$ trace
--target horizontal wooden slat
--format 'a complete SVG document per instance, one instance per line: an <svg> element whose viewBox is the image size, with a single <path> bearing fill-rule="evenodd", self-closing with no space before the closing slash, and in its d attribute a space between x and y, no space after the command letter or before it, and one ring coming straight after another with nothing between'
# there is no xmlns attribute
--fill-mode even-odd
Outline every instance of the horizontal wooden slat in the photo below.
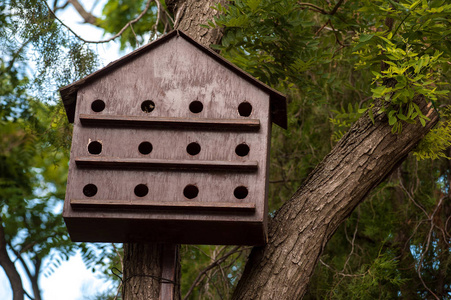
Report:
<svg viewBox="0 0 451 300"><path fill-rule="evenodd" d="M80 121L83 126L117 127L130 127L167 129L190 130L196 129L200 130L217 131L258 131L260 128L260 121L257 119L214 119L192 118L159 117L151 117L108 115L100 115L80 114Z"/></svg>
<svg viewBox="0 0 451 300"><path fill-rule="evenodd" d="M138 209L161 210L172 210L195 211L210 211L233 212L254 213L256 207L254 203L239 203L217 202L197 202L193 201L173 202L154 201L150 202L133 202L126 200L108 200L86 199L71 199L70 202L72 208L76 209L91 208L114 209Z"/></svg>
<svg viewBox="0 0 451 300"><path fill-rule="evenodd" d="M240 172L254 172L258 170L258 162L256 161L235 162L231 161L216 161L194 160L172 160L158 159L136 158L127 158L127 159L112 157L76 157L75 160L77 167L84 168L120 169L141 169L165 171L177 170L180 171L217 171Z"/></svg>

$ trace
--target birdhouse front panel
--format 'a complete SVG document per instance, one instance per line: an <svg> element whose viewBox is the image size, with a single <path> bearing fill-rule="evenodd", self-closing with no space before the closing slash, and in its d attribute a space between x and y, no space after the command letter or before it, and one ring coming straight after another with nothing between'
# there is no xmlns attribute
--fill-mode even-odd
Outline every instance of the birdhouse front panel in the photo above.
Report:
<svg viewBox="0 0 451 300"><path fill-rule="evenodd" d="M68 183L63 215L73 241L124 242L161 242L207 244L264 244L266 236L268 164L271 123L271 101L269 93L241 74L182 36L175 35L146 52L117 62L114 69L103 71L101 75L79 87L77 93Z"/></svg>

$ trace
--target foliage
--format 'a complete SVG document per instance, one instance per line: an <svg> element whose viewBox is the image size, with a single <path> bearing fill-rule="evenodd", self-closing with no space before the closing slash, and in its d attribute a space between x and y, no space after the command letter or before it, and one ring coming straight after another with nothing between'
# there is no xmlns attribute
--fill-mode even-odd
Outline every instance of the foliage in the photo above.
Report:
<svg viewBox="0 0 451 300"><path fill-rule="evenodd" d="M64 30L49 11L43 1L33 0L16 1L10 0L4 8L6 20L0 28L0 39L4 49L4 58L11 57L11 67L26 59L29 64L33 64L35 68L26 70L26 66L22 64L22 73L29 72L33 74L31 83L34 91L39 91L39 100L55 100L56 91L61 87L91 73L97 66L95 53L81 41L74 38L71 34ZM28 50L32 52L28 56Z"/></svg>
<svg viewBox="0 0 451 300"><path fill-rule="evenodd" d="M225 36L221 45L216 46L224 56L259 79L289 94L289 128L287 133L275 128L271 148L270 211L277 209L285 199L289 198L312 169L327 153L334 142L338 141L354 122L366 112L373 121L378 114L385 113L394 133L402 135L402 125L408 122L424 122L428 118L422 114L414 101L429 101L441 116L440 124L421 142L415 154L418 158L425 159L445 157L450 147L448 94L450 46L449 29L450 6L444 1L346 1L332 14L338 1L327 6L323 1L302 2L285 0L277 1L252 0L248 1L237 0L229 7L216 6L224 14L216 20L217 26L225 26ZM450 255L449 244L449 225L444 225L450 214L450 204L447 180L449 165L444 161L418 163L410 159L402 167L402 177L390 180L369 197L331 239L312 280L306 299L340 298L347 299L404 298L416 299L436 294L444 299L449 298L449 285L437 283L449 281L447 267ZM438 225L429 233L431 215L439 208L440 213L435 215ZM434 245L441 245L440 251L433 250ZM444 187L439 188L437 182L443 182ZM445 173L437 172L442 167Z"/></svg>
<svg viewBox="0 0 451 300"><path fill-rule="evenodd" d="M43 274L49 276L65 260L80 250L89 264L106 258L97 250L95 259L91 257L83 244L76 244L71 242L61 215L64 196L72 128L67 121L64 108L57 95L58 88L92 72L96 65L94 52L85 45L68 34L54 18L42 1L9 1L0 3L0 43L1 47L0 70L0 215L11 260L22 267L36 294L39 287L39 276ZM34 294L35 299L40 299L40 295ZM30 296L32 291L26 291Z"/></svg>
<svg viewBox="0 0 451 300"><path fill-rule="evenodd" d="M155 35L159 32L164 32L167 24L171 24L164 14L163 19L169 23L162 22L157 24L158 10L156 1L140 0L142 1L124 0L109 0L105 5L102 12L103 18L97 21L99 26L104 29L106 33L117 34L124 26L128 22L138 17L145 9L147 2L150 2L150 7L141 19L139 19L136 23L132 24L130 28L125 30L120 37L121 49L122 51L128 46L135 48L146 43L151 38L149 34ZM166 10L165 1L161 1L164 9Z"/></svg>
<svg viewBox="0 0 451 300"><path fill-rule="evenodd" d="M450 118L450 108L448 107L441 112L441 119L435 128L432 129L429 134L427 134L417 147L416 151L413 153L418 160L428 159L449 158L444 152L451 146L451 127L449 122Z"/></svg>
<svg viewBox="0 0 451 300"><path fill-rule="evenodd" d="M24 115L29 115L28 119L19 118L11 120L8 115L2 114L3 120L0 121L0 134L1 138L0 151L0 201L2 226L4 227L5 239L10 249L16 258L26 270L30 280L37 282L38 275L41 271L49 275L60 263L62 259L66 259L75 252L76 245L71 243L67 234L59 209L61 200L64 196L68 157L63 153L54 151L44 136L49 119L52 115L51 108L30 99L28 112ZM33 269L28 265L27 261L31 262Z"/></svg>
<svg viewBox="0 0 451 300"><path fill-rule="evenodd" d="M273 127L269 198L271 215L289 198L313 169L358 118L365 114L374 120L378 114L385 114L394 134L402 134L403 124L414 122L424 123L428 118L420 112L416 101L427 101L440 113L441 121L419 145L415 155L420 161L410 158L370 195L338 230L327 246L312 278L306 299L343 298L350 299L397 298L420 299L435 297L450 300L450 229L451 202L449 193L451 165L445 158L450 156L449 62L451 54L450 27L451 5L444 0L417 0L312 1L308 3L291 0L233 0L227 7L216 5L222 15L205 26L225 28L222 44L214 46L226 58L267 84L286 93L288 97L288 131ZM63 196L64 173L70 141L70 127L65 120L63 106L43 105L53 98L57 87L71 82L91 72L97 67L93 50L82 41L77 40L55 20L41 1L17 1L0 4L0 46L3 51L0 68L1 121L0 165L3 174L0 191L4 221L12 245L18 249L36 240L28 254L30 258L51 256L64 259L80 248L87 266L110 276L111 267L120 267L120 257L111 245L69 244L55 210ZM194 284L189 298L221 299L229 297L244 266L246 249L209 246L182 246L182 293L186 294ZM108 0L96 25L113 35L143 11L147 1ZM145 43L155 32L164 32L171 22L161 22L155 27L158 12L156 2L152 2L149 10L120 36L122 48ZM37 75L28 80L21 62L28 61L27 52L33 49ZM42 95L38 103L29 93ZM52 226L57 234L47 238ZM57 169L51 167L56 161L62 166ZM237 251L222 260L232 250ZM97 295L104 298L112 295Z"/></svg>
<svg viewBox="0 0 451 300"><path fill-rule="evenodd" d="M249 252L249 247L213 246L202 245L194 246L184 245L181 247L182 267L182 273L181 292L184 298L189 295L189 299L229 299L238 281L241 271L244 266L244 258ZM213 269L209 267L215 266L215 263L219 265Z"/></svg>

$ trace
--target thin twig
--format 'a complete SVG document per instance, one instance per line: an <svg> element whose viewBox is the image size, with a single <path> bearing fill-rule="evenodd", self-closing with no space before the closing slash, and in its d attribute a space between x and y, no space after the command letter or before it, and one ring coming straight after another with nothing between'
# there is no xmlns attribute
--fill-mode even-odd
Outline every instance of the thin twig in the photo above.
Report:
<svg viewBox="0 0 451 300"><path fill-rule="evenodd" d="M334 27L331 21L329 19L329 23L334 33L336 40L336 42L342 46L342 47L346 47L345 46L340 40L338 37L338 32Z"/></svg>
<svg viewBox="0 0 451 300"><path fill-rule="evenodd" d="M114 243L112 243L113 248L118 256L120 260L121 266L121 270L124 270L123 260L121 255ZM117 289L116 295L115 296L113 300L117 300L120 290L122 286L122 281L121 281Z"/></svg>
<svg viewBox="0 0 451 300"><path fill-rule="evenodd" d="M444 225L445 231L447 236L451 237L451 235L448 233L447 229L449 220L451 219L451 214L447 219L445 223L445 227Z"/></svg>
<svg viewBox="0 0 451 300"><path fill-rule="evenodd" d="M83 39L83 38L76 33L68 26L59 19L50 7L45 0L41 0L45 5L53 16L60 24L66 28L77 38L82 41L86 43L96 44L105 43L109 42L121 36L126 29L133 24L140 20L145 14L148 10L150 6L150 3L154 0L148 0L144 9L139 15L139 16L134 19L130 21L115 35L108 39L99 41L92 41Z"/></svg>
<svg viewBox="0 0 451 300"><path fill-rule="evenodd" d="M67 1L61 6L57 6L57 2L59 1L55 0L57 1L54 1L54 10L55 12L61 9L65 9L69 3L69 1Z"/></svg>
<svg viewBox="0 0 451 300"><path fill-rule="evenodd" d="M329 14L329 13L320 7L310 3L298 2L298 5L303 6L311 7L312 8L323 14Z"/></svg>
<svg viewBox="0 0 451 300"><path fill-rule="evenodd" d="M117 291L115 296L113 300L117 300L120 290L122 286L122 281L121 281L117 289Z"/></svg>
<svg viewBox="0 0 451 300"><path fill-rule="evenodd" d="M137 47L140 47L140 44L136 34L134 30L132 25L130 25L130 28L134 36L136 41Z"/></svg>
<svg viewBox="0 0 451 300"><path fill-rule="evenodd" d="M429 218L429 216L425 209L419 204L417 203L413 197L407 190L402 183L401 181L399 184L402 190L407 194L409 198L415 205L416 206L422 210L425 215Z"/></svg>
<svg viewBox="0 0 451 300"><path fill-rule="evenodd" d="M121 270L124 270L123 260L121 255L114 243L112 243L113 248L118 256L120 260L121 266Z"/></svg>
<svg viewBox="0 0 451 300"><path fill-rule="evenodd" d="M340 6L344 3L344 0L339 0L332 10L329 13L329 15L334 15L337 11Z"/></svg>
<svg viewBox="0 0 451 300"><path fill-rule="evenodd" d="M183 299L184 300L188 299L188 298L194 289L203 278L209 270L210 270L219 265L227 259L228 257L237 252L243 251L246 248L242 248L238 246L237 246L220 258L214 261L198 274L198 275L192 284L190 288L186 294Z"/></svg>
<svg viewBox="0 0 451 300"><path fill-rule="evenodd" d="M360 217L359 210L358 211L358 216L357 221L354 232L353 237L351 243L351 251L348 256L346 261L345 262L343 266L343 268L342 272L344 272L347 265L353 254L355 246L355 239L357 234L359 221ZM345 227L346 229L346 226Z"/></svg>
<svg viewBox="0 0 451 300"><path fill-rule="evenodd" d="M315 34L315 36L318 36L321 31L325 28L328 23L329 25L330 20L328 20L324 25L320 27L320 28Z"/></svg>
<svg viewBox="0 0 451 300"><path fill-rule="evenodd" d="M438 296L427 286L423 279L421 275L421 267L425 256L429 248L433 229L435 225L433 221L434 216L438 210L438 209L441 205L443 199L442 197L434 210L429 219L431 223L431 226L429 231L425 249L422 254L420 258L417 271L419 277L424 287L438 300L440 300Z"/></svg>
<svg viewBox="0 0 451 300"><path fill-rule="evenodd" d="M154 39L156 39L158 35L158 26L160 19L161 4L160 3L158 0L155 0L155 1L157 5L157 16L156 21L154 25Z"/></svg>
<svg viewBox="0 0 451 300"><path fill-rule="evenodd" d="M298 5L303 6L310 7L316 10L322 14L329 15L334 15L342 4L343 4L344 0L339 0L332 10L329 12L318 6L311 3L298 2Z"/></svg>
<svg viewBox="0 0 451 300"><path fill-rule="evenodd" d="M173 28L176 29L177 29L178 23L184 14L185 10L186 2L183 2L183 3L179 10L178 8L177 14L176 14Z"/></svg>
<svg viewBox="0 0 451 300"><path fill-rule="evenodd" d="M360 277L364 276L369 272L368 269L365 273L357 274L348 274L338 271L329 265L327 264L320 258L319 261L326 267L335 273L343 277Z"/></svg>

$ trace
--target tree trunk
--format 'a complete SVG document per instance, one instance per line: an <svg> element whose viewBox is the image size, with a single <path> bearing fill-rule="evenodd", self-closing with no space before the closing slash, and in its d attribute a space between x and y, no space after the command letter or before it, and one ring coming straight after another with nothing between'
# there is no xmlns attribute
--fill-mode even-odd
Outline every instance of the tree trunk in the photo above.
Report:
<svg viewBox="0 0 451 300"><path fill-rule="evenodd" d="M208 21L213 20L215 16L219 14L219 12L211 8L219 3L224 6L226 5L227 1L225 0L169 0L165 2L172 11L175 17L175 24L174 29L178 29L184 32L201 44L208 47L213 44L218 44L223 36L223 32L221 28L206 28L199 25L208 25Z"/></svg>
<svg viewBox="0 0 451 300"><path fill-rule="evenodd" d="M4 230L1 217L0 218L0 264L4 270L9 280L13 293L13 300L24 300L24 291L22 286L22 282L19 274L16 269L7 252L5 236Z"/></svg>
<svg viewBox="0 0 451 300"><path fill-rule="evenodd" d="M270 223L269 230L269 243L263 247L254 248L234 294L234 299L289 299L302 298L305 292L318 260L325 246L338 227L371 190L387 177L394 168L398 166L421 139L438 121L438 117L434 109L425 103L423 97L417 97L416 102L431 120L423 127L419 124L404 124L402 134L392 134L385 114L379 115L373 125L367 114L360 118L309 176L293 197L282 206Z"/></svg>

